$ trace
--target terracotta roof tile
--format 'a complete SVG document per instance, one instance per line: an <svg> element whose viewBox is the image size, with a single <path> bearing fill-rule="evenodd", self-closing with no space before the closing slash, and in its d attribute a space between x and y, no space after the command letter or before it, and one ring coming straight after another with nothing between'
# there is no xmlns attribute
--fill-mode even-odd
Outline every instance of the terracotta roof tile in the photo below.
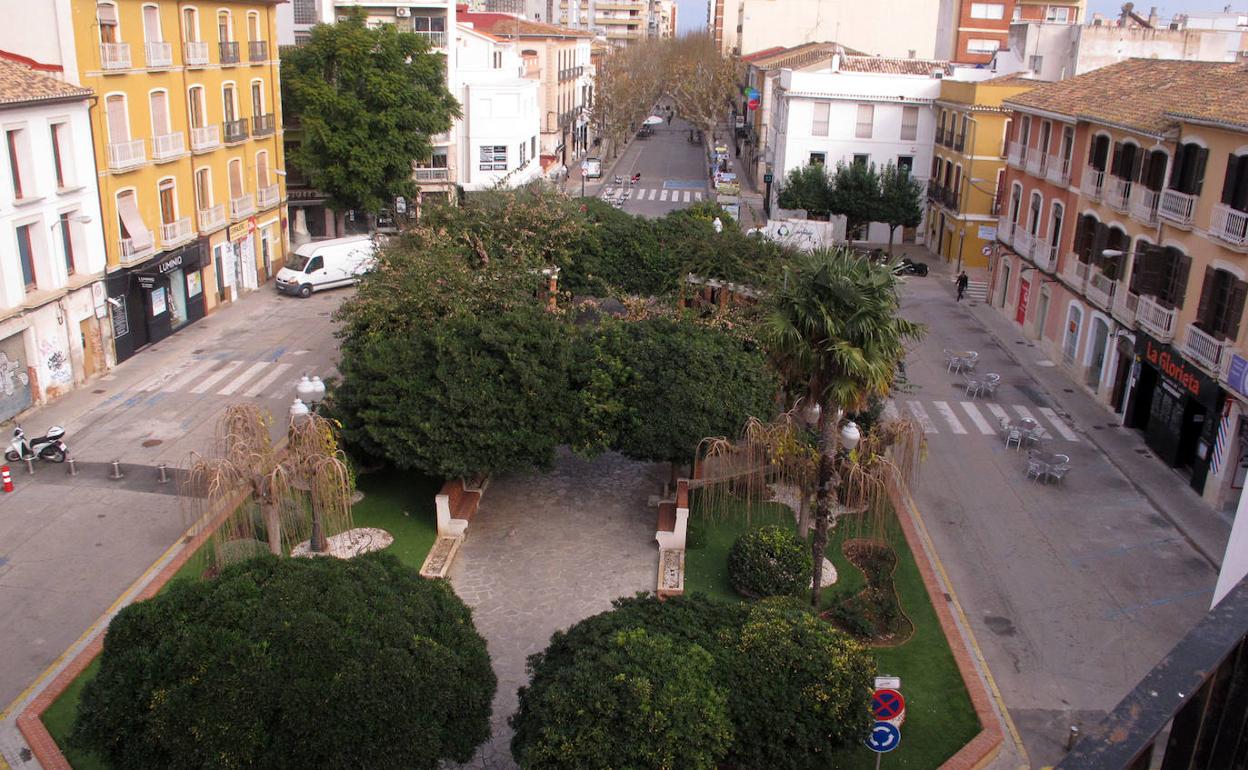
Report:
<svg viewBox="0 0 1248 770"><path fill-rule="evenodd" d="M1131 59L1063 81L1040 84L1033 90L1006 99L1006 105L1040 110L1095 122L1103 122L1159 136L1174 126L1177 115L1189 115L1219 122L1228 122L1248 126L1248 72L1242 64L1150 59Z"/></svg>
<svg viewBox="0 0 1248 770"><path fill-rule="evenodd" d="M804 67L822 61L829 60L838 51L843 54L860 56L865 55L863 52L848 48L835 42L814 42L787 48L779 47L754 53L744 59L759 70L769 70Z"/></svg>
<svg viewBox="0 0 1248 770"><path fill-rule="evenodd" d="M72 98L87 98L93 93L90 89L80 87L39 72L24 64L6 59L0 57L0 105L12 105Z"/></svg>
<svg viewBox="0 0 1248 770"><path fill-rule="evenodd" d="M591 38L595 36L590 32L572 28L532 21L507 14L495 13L460 12L457 16L457 22L472 24L474 29L499 37L564 37Z"/></svg>
<svg viewBox="0 0 1248 770"><path fill-rule="evenodd" d="M940 71L947 75L952 74L952 67L947 61L867 56L844 56L840 63L840 71L847 72L930 76L933 71Z"/></svg>

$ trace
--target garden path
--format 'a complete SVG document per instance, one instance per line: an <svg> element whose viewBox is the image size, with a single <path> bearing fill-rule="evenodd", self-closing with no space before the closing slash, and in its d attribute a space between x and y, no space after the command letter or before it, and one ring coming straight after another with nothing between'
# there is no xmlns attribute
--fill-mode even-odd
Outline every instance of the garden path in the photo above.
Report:
<svg viewBox="0 0 1248 770"><path fill-rule="evenodd" d="M552 634L588 616L609 609L613 599L655 589L658 553L654 535L657 510L647 507L647 497L660 491L669 466L634 462L612 453L587 461L561 449L553 470L547 474L512 475L494 479L486 491L449 576L456 592L473 609L475 625L486 639L499 683L492 720L492 737L463 768L498 770L515 767L509 747L512 732L506 722L517 706L517 689L527 682L525 658L545 648Z"/></svg>

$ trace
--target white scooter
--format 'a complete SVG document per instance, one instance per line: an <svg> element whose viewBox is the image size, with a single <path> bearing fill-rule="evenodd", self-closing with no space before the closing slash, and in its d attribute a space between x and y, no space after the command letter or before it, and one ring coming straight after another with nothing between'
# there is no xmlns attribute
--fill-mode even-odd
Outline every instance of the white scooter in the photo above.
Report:
<svg viewBox="0 0 1248 770"><path fill-rule="evenodd" d="M56 463L64 462L69 450L63 440L65 429L59 426L53 426L48 430L46 435L33 439L28 439L23 429L18 425L13 432L13 438L5 454L6 461L15 462L30 458L41 459Z"/></svg>

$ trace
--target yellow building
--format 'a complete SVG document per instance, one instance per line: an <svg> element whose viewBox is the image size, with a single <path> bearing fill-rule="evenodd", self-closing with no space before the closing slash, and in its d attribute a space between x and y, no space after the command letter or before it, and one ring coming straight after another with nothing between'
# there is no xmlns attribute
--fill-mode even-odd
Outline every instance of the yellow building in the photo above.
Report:
<svg viewBox="0 0 1248 770"><path fill-rule="evenodd" d="M91 113L108 268L107 289L118 361L265 282L280 267L286 253L286 204L275 5L282 0L238 0L201 5L173 0L70 0L77 77L98 96Z"/></svg>
<svg viewBox="0 0 1248 770"><path fill-rule="evenodd" d="M980 82L943 80L940 98L934 103L937 114L936 143L928 189L928 245L947 262L959 262L966 267L987 267L996 234L998 192L1005 164L1009 112L1001 107L1003 100L1034 87L1034 82L1013 75Z"/></svg>

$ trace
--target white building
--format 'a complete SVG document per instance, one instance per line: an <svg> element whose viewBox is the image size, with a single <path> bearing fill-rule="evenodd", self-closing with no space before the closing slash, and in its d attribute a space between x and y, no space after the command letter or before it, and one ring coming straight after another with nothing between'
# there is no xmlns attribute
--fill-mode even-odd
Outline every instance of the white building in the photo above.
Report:
<svg viewBox="0 0 1248 770"><path fill-rule="evenodd" d="M745 55L776 47L791 47L818 41L835 40L847 46L880 56L931 58L935 56L938 34L947 26L956 6L953 0L878 0L874 2L825 2L821 0L708 0L708 27L723 52Z"/></svg>
<svg viewBox="0 0 1248 770"><path fill-rule="evenodd" d="M31 405L54 399L112 366L104 283L106 261L88 108L92 92L6 58L0 58L0 123L7 149L0 171L0 420L9 419Z"/></svg>
<svg viewBox="0 0 1248 770"><path fill-rule="evenodd" d="M835 54L822 68L817 61L806 71L782 69L768 93L770 114L759 121L766 131L760 164L771 169L778 188L790 170L813 163L832 167L839 163L865 162L881 168L889 163L910 169L915 179L925 182L932 164L936 124L933 102L939 97L942 79L955 76L955 68L946 62L917 59L896 59ZM877 243L888 242L888 227L877 222L869 227L864 240ZM923 226L899 232L900 242L922 242ZM980 80L992 76L990 71L959 68L957 76Z"/></svg>
<svg viewBox="0 0 1248 770"><path fill-rule="evenodd" d="M459 24L453 54L459 89L454 94L460 103L463 115L454 128L453 144L457 150L458 183L467 191L480 191L500 185L512 187L532 181L541 175L540 157L539 80L528 76L515 41L505 40L475 29L467 24Z"/></svg>

